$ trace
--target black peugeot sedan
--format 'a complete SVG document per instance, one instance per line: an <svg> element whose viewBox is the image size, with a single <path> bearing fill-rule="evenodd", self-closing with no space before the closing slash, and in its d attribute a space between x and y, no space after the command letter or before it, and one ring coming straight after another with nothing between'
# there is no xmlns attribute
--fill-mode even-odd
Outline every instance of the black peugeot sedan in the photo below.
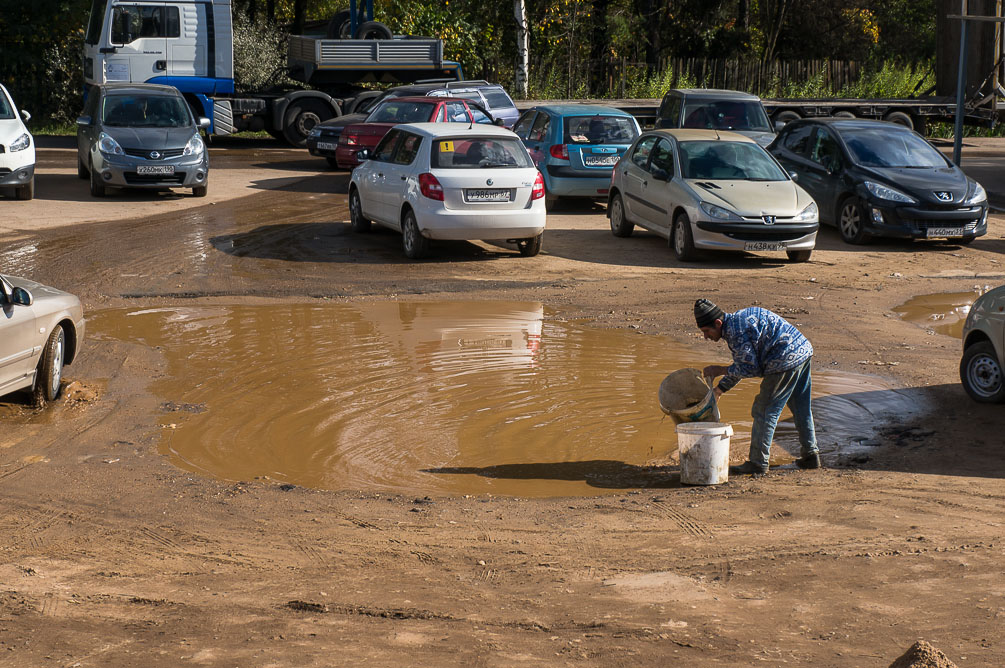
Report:
<svg viewBox="0 0 1005 668"><path fill-rule="evenodd" d="M875 236L910 238L947 238L967 243L987 232L988 201L985 189L956 166L918 133L894 123L860 119L821 118L794 121L784 127L768 149L813 197L819 208L820 222L835 225L846 242L860 245Z"/></svg>

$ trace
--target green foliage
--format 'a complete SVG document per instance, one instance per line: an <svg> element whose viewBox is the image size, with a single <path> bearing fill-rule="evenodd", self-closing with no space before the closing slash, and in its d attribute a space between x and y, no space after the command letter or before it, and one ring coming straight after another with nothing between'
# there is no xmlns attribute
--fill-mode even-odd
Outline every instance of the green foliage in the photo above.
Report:
<svg viewBox="0 0 1005 668"><path fill-rule="evenodd" d="M880 68L865 72L855 83L838 92L838 97L865 98L904 98L918 95L935 85L934 67L928 63L917 65L906 65L893 62L885 62Z"/></svg>
<svg viewBox="0 0 1005 668"><path fill-rule="evenodd" d="M293 83L286 75L287 55L287 34L283 32L274 24L260 17L253 22L242 12L237 12L233 17L234 42L233 47L235 84L240 92L267 90L271 86Z"/></svg>

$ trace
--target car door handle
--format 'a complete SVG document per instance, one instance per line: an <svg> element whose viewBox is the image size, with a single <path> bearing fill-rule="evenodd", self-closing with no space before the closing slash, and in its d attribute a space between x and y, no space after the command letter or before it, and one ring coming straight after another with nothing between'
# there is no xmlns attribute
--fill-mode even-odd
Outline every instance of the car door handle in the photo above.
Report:
<svg viewBox="0 0 1005 668"><path fill-rule="evenodd" d="M384 176L384 174L383 173L379 173L376 175L380 178L383 178Z"/></svg>
<svg viewBox="0 0 1005 668"><path fill-rule="evenodd" d="M400 178L401 181L405 181L407 180L407 176L403 175L401 175Z"/></svg>
<svg viewBox="0 0 1005 668"><path fill-rule="evenodd" d="M642 183L643 186L647 186L648 185L648 181L647 180L643 180Z"/></svg>

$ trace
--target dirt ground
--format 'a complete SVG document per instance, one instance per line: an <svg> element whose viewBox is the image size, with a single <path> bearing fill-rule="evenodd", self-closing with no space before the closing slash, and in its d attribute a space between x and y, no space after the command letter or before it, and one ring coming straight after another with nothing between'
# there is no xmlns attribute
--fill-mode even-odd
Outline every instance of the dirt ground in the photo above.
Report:
<svg viewBox="0 0 1005 668"><path fill-rule="evenodd" d="M490 243L445 243L428 262L405 261L394 234L351 235L347 221L346 176L299 152L241 140L213 145L210 194L205 200L130 193L94 202L74 173L74 152L65 142L51 141L40 150L36 201L0 201L0 269L78 293L88 312L120 306L498 299L541 301L566 317L670 338L716 362L728 352L696 337L691 304L702 295L731 310L754 304L794 314L814 346L816 367L878 375L932 409L902 422L891 416L868 456L832 460L820 471L781 469L759 478L735 478L717 487L682 487L673 475L615 480L617 494L563 498L397 495L365 489L322 491L264 480L225 481L179 470L159 453L164 401L150 390L151 380L167 373L162 349L90 337L66 376L64 399L38 412L19 394L0 403L0 666L588 666L711 665L888 666L918 640L926 640L959 666L1005 666L1004 407L972 403L958 383L959 341L900 320L890 310L913 296L1005 283L1005 216L992 215L989 234L971 244L884 242L862 247L845 246L833 229L822 229L811 263L794 266L769 255L717 256L691 266L676 262L662 240L646 232L614 240L601 206L577 203L549 216L543 254L531 259ZM1005 190L1005 143L969 142L963 155L996 200Z"/></svg>

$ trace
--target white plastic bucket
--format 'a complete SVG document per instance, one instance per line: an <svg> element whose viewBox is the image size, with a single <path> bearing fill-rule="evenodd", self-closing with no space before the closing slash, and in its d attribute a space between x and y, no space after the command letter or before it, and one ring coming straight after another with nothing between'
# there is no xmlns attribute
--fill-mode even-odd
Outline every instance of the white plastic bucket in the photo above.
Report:
<svg viewBox="0 0 1005 668"><path fill-rule="evenodd" d="M731 425L717 422L692 422L679 424L676 428L681 472L681 483L692 485L711 485L725 483L728 479L729 445L733 431Z"/></svg>

